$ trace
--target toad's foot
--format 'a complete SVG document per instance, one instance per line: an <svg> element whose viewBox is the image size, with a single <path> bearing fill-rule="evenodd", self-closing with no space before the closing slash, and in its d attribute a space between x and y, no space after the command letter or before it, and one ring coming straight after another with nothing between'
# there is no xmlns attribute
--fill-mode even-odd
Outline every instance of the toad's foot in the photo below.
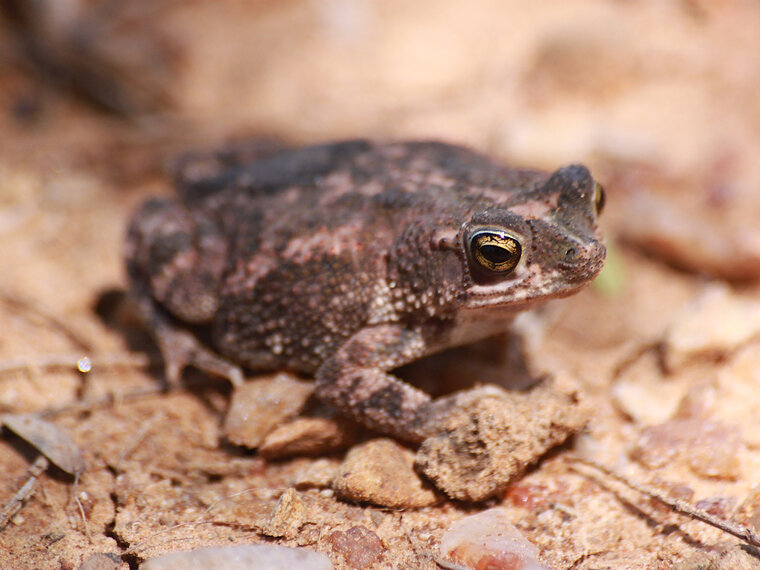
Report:
<svg viewBox="0 0 760 570"><path fill-rule="evenodd" d="M499 399L509 399L509 393L499 387L492 385L484 385L429 401L418 409L413 424L413 430L423 440L436 436L449 429L450 420L459 416L465 411L470 410L481 401L488 398Z"/></svg>
<svg viewBox="0 0 760 570"><path fill-rule="evenodd" d="M236 388L244 384L244 376L242 370L237 366L217 355L203 346L197 338L187 331L176 329L165 323L154 330L154 334L164 360L166 379L169 385L178 385L181 379L182 371L188 366L192 366L204 372L228 379Z"/></svg>
<svg viewBox="0 0 760 570"><path fill-rule="evenodd" d="M182 373L186 367L192 366L204 372L228 379L236 388L245 382L242 369L208 349L190 332L174 325L170 317L159 308L152 299L145 295L135 297L140 320L156 341L164 361L165 380L168 386L176 386L180 384Z"/></svg>

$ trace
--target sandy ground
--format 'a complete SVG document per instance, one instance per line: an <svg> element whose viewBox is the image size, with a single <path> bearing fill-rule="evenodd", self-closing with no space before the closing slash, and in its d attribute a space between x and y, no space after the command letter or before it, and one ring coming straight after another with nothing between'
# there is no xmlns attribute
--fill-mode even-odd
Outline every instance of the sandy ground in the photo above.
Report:
<svg viewBox="0 0 760 570"><path fill-rule="evenodd" d="M269 542L327 552L336 568L434 568L439 539L453 521L498 504L552 568L760 568L758 553L721 531L675 513L599 472L568 461L573 454L601 463L634 481L760 531L760 259L760 106L760 5L749 0L605 0L479 1L318 0L139 3L110 19L72 0L32 25L48 63L44 74L20 47L18 23L0 23L0 413L43 412L83 450L86 468L77 482L53 467L39 477L36 492L0 533L0 568L77 568L94 553L115 553L114 567L132 568L158 554L207 546ZM144 364L157 356L149 341L129 327L120 302L125 284L122 253L125 220L147 195L171 192L164 167L175 154L189 148L210 148L232 139L267 135L302 143L350 137L443 139L488 151L509 163L548 168L571 162L585 162L606 186L608 201L603 223L611 254L601 279L575 297L554 303L524 326L526 357L537 370L572 379L590 409L585 431L534 465L524 477L483 505L439 499L431 507L391 509L340 501L325 485L299 485L310 470L337 467L344 452L271 461L226 443L221 426L230 395L223 383L191 377L186 390L158 393L160 370ZM0 504L9 500L24 482L36 453L6 430L0 442ZM477 354L456 366L473 384L481 379ZM91 30L89 51L76 48L71 31ZM76 361L87 354L95 365L89 374L76 371ZM515 362L497 359L495 374L509 376ZM283 515L283 496L299 505L297 517ZM381 544L373 558L354 555L369 544ZM342 531L363 527L349 546ZM116 112L95 110L93 99Z"/></svg>

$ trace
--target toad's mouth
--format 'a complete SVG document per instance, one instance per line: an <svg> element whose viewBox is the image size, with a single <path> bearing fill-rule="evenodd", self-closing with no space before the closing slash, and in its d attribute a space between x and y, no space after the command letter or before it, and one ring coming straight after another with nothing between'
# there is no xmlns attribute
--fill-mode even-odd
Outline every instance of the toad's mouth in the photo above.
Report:
<svg viewBox="0 0 760 570"><path fill-rule="evenodd" d="M533 264L525 268L515 277L498 282L486 284L472 284L464 292L463 305L469 308L504 306L512 309L521 310L552 299L570 296L591 282L602 269L606 254L606 247L599 241L594 241L586 245L583 254L573 263L556 263L549 267L544 267L540 264Z"/></svg>

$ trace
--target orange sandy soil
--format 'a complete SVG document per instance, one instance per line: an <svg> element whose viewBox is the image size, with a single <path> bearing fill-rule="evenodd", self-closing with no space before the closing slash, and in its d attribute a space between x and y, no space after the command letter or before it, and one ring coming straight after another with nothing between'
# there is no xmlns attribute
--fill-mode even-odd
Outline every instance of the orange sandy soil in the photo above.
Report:
<svg viewBox="0 0 760 570"><path fill-rule="evenodd" d="M88 467L77 484L53 468L41 477L35 494L0 534L0 568L76 568L94 552L116 553L124 569L156 554L205 546L269 542L310 547L328 553L337 568L351 568L350 553L338 547L335 532L361 525L379 537L384 549L366 568L437 568L431 557L444 530L455 520L498 503L547 562L556 568L760 568L760 559L732 536L678 515L589 468L573 468L567 457L580 454L639 482L760 530L760 425L760 229L760 105L760 5L750 0L571 0L454 2L437 0L195 1L154 6L106 46L127 71L114 74L124 90L137 89L131 79L150 73L161 103L149 114L129 111L124 119L98 111L60 85L41 82L20 60L6 21L0 39L0 411L19 413L65 408L47 417L70 434L83 451ZM147 195L170 192L163 167L178 151L266 134L301 143L351 137L440 139L468 144L514 164L551 168L574 161L586 163L607 188L608 204L603 221L611 257L600 281L573 298L557 302L539 314L525 350L540 369L574 379L591 409L586 429L485 506L446 501L422 509L395 510L341 503L326 489L297 489L303 507L298 524L275 525L277 500L318 457L269 462L224 443L220 425L229 399L223 383L197 379L182 390L119 401L119 396L157 387L160 373L129 364L155 352L146 340L127 333L113 301L125 287L122 248L125 220ZM23 482L34 453L6 432L0 442L0 504L10 499ZM91 374L79 374L71 364L87 353L95 364ZM118 403L66 411L68 404L100 402L111 395ZM167 56L165 70L152 69L151 48ZM149 46L147 57L133 45Z"/></svg>

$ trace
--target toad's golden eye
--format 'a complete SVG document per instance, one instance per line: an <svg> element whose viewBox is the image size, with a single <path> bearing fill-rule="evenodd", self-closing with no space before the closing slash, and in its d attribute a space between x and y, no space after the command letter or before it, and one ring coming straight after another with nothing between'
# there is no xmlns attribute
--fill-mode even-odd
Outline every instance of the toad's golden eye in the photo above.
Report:
<svg viewBox="0 0 760 570"><path fill-rule="evenodd" d="M518 240L502 231L479 231L471 237L470 246L472 256L479 265L490 271L498 273L505 273L514 269L521 259L522 248Z"/></svg>
<svg viewBox="0 0 760 570"><path fill-rule="evenodd" d="M599 215L603 209L606 201L604 189L603 189L602 185L595 181L594 186L594 203L597 215Z"/></svg>

